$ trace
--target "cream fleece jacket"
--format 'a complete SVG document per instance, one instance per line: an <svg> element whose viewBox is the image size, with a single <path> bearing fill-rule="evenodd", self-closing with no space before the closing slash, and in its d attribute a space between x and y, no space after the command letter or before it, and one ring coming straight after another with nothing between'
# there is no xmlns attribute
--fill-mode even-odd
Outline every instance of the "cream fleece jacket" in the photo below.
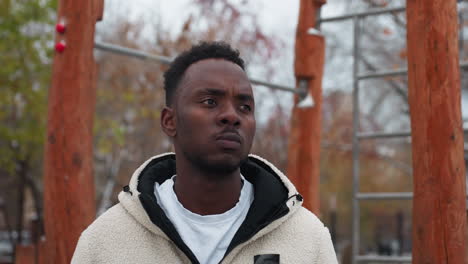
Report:
<svg viewBox="0 0 468 264"><path fill-rule="evenodd" d="M101 263L152 263L191 263L195 262L167 235L168 231L160 228L152 219L142 203L138 184L142 173L149 164L172 155L174 154L163 154L149 159L134 172L127 190L120 193L118 197L120 202L108 210L90 225L81 235L72 260L72 264ZM273 263L271 262L254 262L255 256L267 254L279 254L279 263L287 263L298 264L302 263L325 264L336 264L337 260L328 230L314 214L302 207L302 199L286 176L271 164L258 156L250 155L249 159L255 166L259 165L267 170L267 175L273 174L285 188L288 198L284 202L285 214L263 226L250 226L238 229L247 232L255 230L247 240L236 244L225 256L221 263L243 264L250 263ZM255 177L242 172L245 177ZM301 199L296 199L297 195Z"/></svg>

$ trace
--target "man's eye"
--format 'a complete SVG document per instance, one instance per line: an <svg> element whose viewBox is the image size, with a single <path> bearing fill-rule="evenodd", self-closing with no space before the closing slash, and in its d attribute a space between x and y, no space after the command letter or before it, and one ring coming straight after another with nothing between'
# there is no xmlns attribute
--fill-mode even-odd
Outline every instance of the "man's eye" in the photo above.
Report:
<svg viewBox="0 0 468 264"><path fill-rule="evenodd" d="M241 108L241 110L248 112L250 112L252 109L250 105L242 105Z"/></svg>
<svg viewBox="0 0 468 264"><path fill-rule="evenodd" d="M212 106L216 105L216 101L213 99L206 99L202 101L203 104Z"/></svg>

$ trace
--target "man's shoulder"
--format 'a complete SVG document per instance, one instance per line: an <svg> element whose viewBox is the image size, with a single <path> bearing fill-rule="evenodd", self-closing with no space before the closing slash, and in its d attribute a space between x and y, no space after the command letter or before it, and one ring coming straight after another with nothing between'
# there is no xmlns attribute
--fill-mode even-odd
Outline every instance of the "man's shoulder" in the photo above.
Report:
<svg viewBox="0 0 468 264"><path fill-rule="evenodd" d="M303 207L300 207L291 218L293 219L290 219L296 223L294 224L299 224L305 228L310 229L320 229L324 227L324 225L320 219L313 213L307 209Z"/></svg>
<svg viewBox="0 0 468 264"><path fill-rule="evenodd" d="M119 203L113 206L94 221L80 236L72 261L73 264L94 263L174 263L172 260L176 258L175 254L168 245L164 237L157 235L146 228L138 221ZM158 255L161 251L165 254Z"/></svg>
<svg viewBox="0 0 468 264"><path fill-rule="evenodd" d="M311 225L317 225L323 227L323 223L322 222L318 217L317 215L313 213L309 210L303 207L301 207L298 212L298 213L302 219L307 221L310 222Z"/></svg>
<svg viewBox="0 0 468 264"><path fill-rule="evenodd" d="M311 242L316 243L321 241L329 236L329 231L318 217L307 209L302 207L301 207L284 223L280 226L279 230L279 235L284 236L289 236L293 240L302 240Z"/></svg>
<svg viewBox="0 0 468 264"><path fill-rule="evenodd" d="M118 234L118 233L131 231L134 228L129 228L137 225L136 221L133 218L122 206L120 203L118 203L110 208L100 216L90 225L83 231L82 236L92 240L99 240L104 239L110 235L108 234Z"/></svg>

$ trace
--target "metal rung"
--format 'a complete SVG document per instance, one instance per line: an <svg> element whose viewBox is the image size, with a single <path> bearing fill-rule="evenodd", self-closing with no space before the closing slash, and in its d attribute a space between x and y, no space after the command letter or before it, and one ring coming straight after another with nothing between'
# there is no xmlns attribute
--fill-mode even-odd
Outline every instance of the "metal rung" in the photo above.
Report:
<svg viewBox="0 0 468 264"><path fill-rule="evenodd" d="M413 193L411 192L385 192L381 193L375 192L373 193L357 193L356 195L356 199L361 200L409 200L413 198Z"/></svg>
<svg viewBox="0 0 468 264"><path fill-rule="evenodd" d="M290 92L300 94L300 93L299 89L295 89L294 87L290 87L282 85L270 83L268 82L255 79L249 77L249 79L253 84L260 85L275 89Z"/></svg>
<svg viewBox="0 0 468 264"><path fill-rule="evenodd" d="M334 21L338 21L342 20L351 19L355 17L362 17L381 14L399 12L405 11L405 7L396 7L392 8L376 8L370 9L366 11L358 12L355 13L338 16L318 19L317 23L329 22Z"/></svg>
<svg viewBox="0 0 468 264"><path fill-rule="evenodd" d="M407 69L405 68L401 69L400 69L388 71L384 71L372 72L366 73L362 75L358 75L357 78L359 80L375 78L390 77L394 76L407 75Z"/></svg>
<svg viewBox="0 0 468 264"><path fill-rule="evenodd" d="M95 41L95 48L101 50L113 53L136 58L144 60L152 61L166 65L168 65L172 62L173 58L165 56L158 55L152 54L142 51L121 46L103 42ZM294 87L290 87L283 85L277 84L250 78L249 76L249 80L254 84L265 86L270 88L289 92L299 94L302 92Z"/></svg>
<svg viewBox="0 0 468 264"><path fill-rule="evenodd" d="M356 260L359 262L371 262L369 261L376 262L383 262L383 263L387 262L391 262L396 263L394 262L403 263L411 263L412 259L411 256L389 256L369 255L359 255L361 256L356 256Z"/></svg>
<svg viewBox="0 0 468 264"><path fill-rule="evenodd" d="M408 72L406 68L402 68L400 69L392 70L388 71L384 71L370 72L360 75L357 76L357 79L360 80L375 78L390 77L403 75L407 75ZM464 61L460 63L460 68L468 68L468 61Z"/></svg>
<svg viewBox="0 0 468 264"><path fill-rule="evenodd" d="M357 193L355 197L355 199L360 200L409 200L413 199L413 193L411 192L381 192L383 193L376 192L372 192L374 193ZM468 192L465 197L468 201ZM467 206L468 208L468 203Z"/></svg>
<svg viewBox="0 0 468 264"><path fill-rule="evenodd" d="M172 61L173 59L169 57L165 56L158 55L152 54L138 50L125 47L108 43L100 42L99 41L95 41L95 48L106 51L126 56L134 57L140 59L154 61L162 64L169 65Z"/></svg>
<svg viewBox="0 0 468 264"><path fill-rule="evenodd" d="M463 68L468 68L468 61L463 61L465 62L460 63L460 67Z"/></svg>
<svg viewBox="0 0 468 264"><path fill-rule="evenodd" d="M386 138L390 138L407 137L411 136L411 132L409 131L399 131L397 132L368 132L358 133L357 137L359 140L364 139L371 139ZM464 133L468 133L468 128L464 128L463 131Z"/></svg>
<svg viewBox="0 0 468 264"><path fill-rule="evenodd" d="M387 132L380 132L362 133L358 133L357 138L360 139L367 139L386 138L405 137L411 136L411 132L409 131L402 131L398 132L391 133Z"/></svg>

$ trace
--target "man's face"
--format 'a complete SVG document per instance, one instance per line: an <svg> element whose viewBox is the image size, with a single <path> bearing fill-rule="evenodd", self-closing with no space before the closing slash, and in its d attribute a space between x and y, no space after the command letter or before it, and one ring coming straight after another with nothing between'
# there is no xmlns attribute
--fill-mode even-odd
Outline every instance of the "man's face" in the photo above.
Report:
<svg viewBox="0 0 468 264"><path fill-rule="evenodd" d="M176 91L173 108L176 127L176 132L174 138L174 144L178 155L182 154L193 164L205 170L216 172L231 172L239 168L242 161L246 159L251 147L255 131L254 100L251 85L244 71L237 64L221 59L205 59L192 64L186 71Z"/></svg>

